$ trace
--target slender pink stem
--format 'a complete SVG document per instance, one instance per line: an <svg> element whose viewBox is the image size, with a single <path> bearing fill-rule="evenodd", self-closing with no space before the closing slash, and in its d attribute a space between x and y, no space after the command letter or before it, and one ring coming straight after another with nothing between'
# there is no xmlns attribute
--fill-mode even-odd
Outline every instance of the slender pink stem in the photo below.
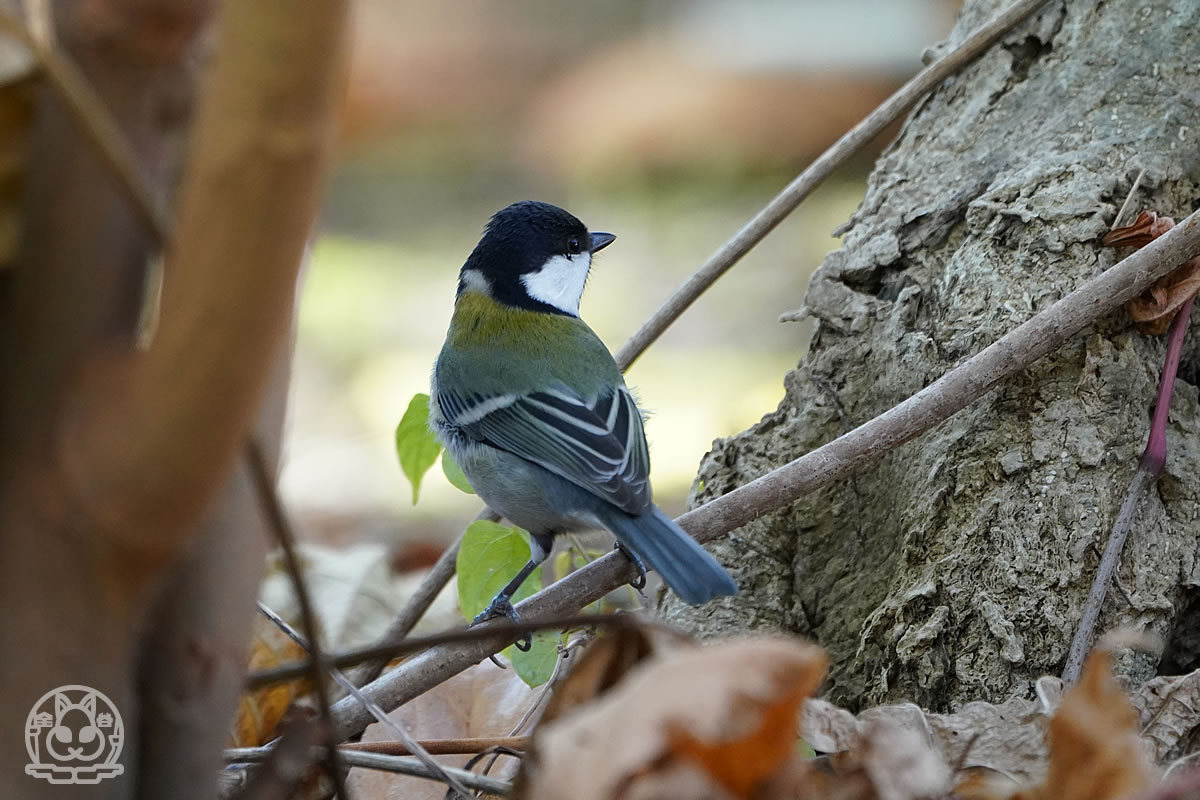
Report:
<svg viewBox="0 0 1200 800"><path fill-rule="evenodd" d="M1154 476L1160 475L1165 465L1166 451L1166 430L1170 404L1182 349L1195 296L1195 294L1181 306L1170 327L1163 371L1147 444L1141 459L1141 466Z"/></svg>
<svg viewBox="0 0 1200 800"><path fill-rule="evenodd" d="M1166 451L1165 436L1170 402L1182 348L1193 302L1194 295L1182 305L1171 324L1164 366L1147 444L1115 521L1087 598L1064 666L1063 679L1067 684L1074 684L1079 678L1085 658L1090 649L1096 625L1110 584L1143 496L1154 484L1165 465Z"/></svg>

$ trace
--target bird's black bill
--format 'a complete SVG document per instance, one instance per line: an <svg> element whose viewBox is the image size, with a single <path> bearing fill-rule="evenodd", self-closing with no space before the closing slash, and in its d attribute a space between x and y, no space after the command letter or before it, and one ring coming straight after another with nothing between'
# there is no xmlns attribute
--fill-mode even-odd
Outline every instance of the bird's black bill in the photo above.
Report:
<svg viewBox="0 0 1200 800"><path fill-rule="evenodd" d="M603 232L593 232L590 234L591 240L591 253L597 252L610 244L615 240L616 236L612 234Z"/></svg>

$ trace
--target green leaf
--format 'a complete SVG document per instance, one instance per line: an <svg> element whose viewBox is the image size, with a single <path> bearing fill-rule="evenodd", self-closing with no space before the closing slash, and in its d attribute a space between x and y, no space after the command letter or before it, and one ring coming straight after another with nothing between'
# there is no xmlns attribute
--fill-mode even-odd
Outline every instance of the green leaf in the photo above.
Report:
<svg viewBox="0 0 1200 800"><path fill-rule="evenodd" d="M421 481L425 474L433 465L442 449L428 425L429 407L429 395L419 393L414 396L396 428L395 438L396 448L402 470L412 484L413 504L417 503Z"/></svg>
<svg viewBox="0 0 1200 800"><path fill-rule="evenodd" d="M495 596L530 559L529 534L520 528L504 526L487 520L480 520L471 524L465 531L456 562L459 604L464 617L469 621L484 610ZM552 672L557 653L558 633L544 632L533 635L531 651L524 653L511 646L502 651L520 677L532 687L547 681ZM542 570L540 565L520 586L512 599L514 604L530 596L540 588Z"/></svg>
<svg viewBox="0 0 1200 800"><path fill-rule="evenodd" d="M479 520L469 525L463 536L456 563L459 604L464 617L469 621L484 610L495 596L519 571L530 559L530 550L527 533L519 528L506 526L487 520ZM541 585L541 566L519 587L512 599L514 605L534 593Z"/></svg>
<svg viewBox="0 0 1200 800"><path fill-rule="evenodd" d="M547 682L553 673L558 657L558 646L560 642L565 645L567 638L566 634L554 631L542 631L532 635L532 643L529 652L523 652L514 647L506 648L505 653L517 675L530 687L537 687Z"/></svg>
<svg viewBox="0 0 1200 800"><path fill-rule="evenodd" d="M457 489L468 494L476 494L465 475L457 463L450 454L449 451L443 451L441 458L441 464L443 472L448 481Z"/></svg>
<svg viewBox="0 0 1200 800"><path fill-rule="evenodd" d="M817 754L813 747L809 743L802 739L797 739L795 749L797 755L804 759L811 759L816 758Z"/></svg>

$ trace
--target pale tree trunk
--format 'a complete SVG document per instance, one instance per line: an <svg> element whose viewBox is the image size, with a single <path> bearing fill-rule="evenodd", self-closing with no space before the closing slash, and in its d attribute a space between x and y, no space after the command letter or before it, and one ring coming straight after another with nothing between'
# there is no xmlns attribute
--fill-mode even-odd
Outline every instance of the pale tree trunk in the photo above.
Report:
<svg viewBox="0 0 1200 800"><path fill-rule="evenodd" d="M38 75L32 130L13 129L10 86L0 91L5 168L25 175L25 196L0 198L6 223L20 222L21 247L0 273L0 710L0 797L195 798L215 796L218 765L244 672L253 604L269 537L241 457L251 434L277 459L297 272L313 220L342 80L347 4L310 0L99 0L83 3L64 0L52 4L56 47L77 64L119 132L105 134L93 111L83 124L64 101L69 85L48 68ZM85 685L106 694L124 721L123 775L89 786L57 786L26 774L26 716L40 696L64 685ZM160 253L166 260L157 333L142 347L136 334L148 267ZM157 215L126 189L93 140L96 133L131 150L138 185L163 208ZM19 164L10 156L21 134L28 135L28 153ZM6 1L0 6L8 16L22 4Z"/></svg>
<svg viewBox="0 0 1200 800"><path fill-rule="evenodd" d="M750 430L716 444L702 466L696 502L711 499L836 437L907 397L1115 261L1118 254L1098 246L1140 169L1147 170L1135 207L1183 217L1200 197L1200 6L1192 0L1122 3L1074 0L1053 3L919 106L877 165L842 245L815 274L803 303L818 323L810 351L785 381L787 394L779 408ZM734 532L713 548L744 587L740 596L706 608L667 607L673 620L713 635L752 626L812 636L832 652L829 697L852 707L905 699L936 709L1028 692L1038 675L1060 672L1089 584L1146 437L1165 342L1139 334L1120 311L938 427L846 480ZM1163 635L1172 667L1197 667L1192 603L1200 594L1200 429L1194 371L1184 368L1172 405L1166 470L1141 509L1101 620L1102 629L1131 624ZM1007 0L968 1L951 44L1007 4ZM1153 673L1160 655L1156 652L1125 657L1124 669L1136 679Z"/></svg>

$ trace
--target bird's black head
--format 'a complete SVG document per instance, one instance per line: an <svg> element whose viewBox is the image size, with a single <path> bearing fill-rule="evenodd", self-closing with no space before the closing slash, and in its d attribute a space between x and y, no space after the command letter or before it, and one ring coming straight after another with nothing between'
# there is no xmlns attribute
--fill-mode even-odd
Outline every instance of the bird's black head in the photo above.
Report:
<svg viewBox="0 0 1200 800"><path fill-rule="evenodd" d="M580 220L557 206L535 201L523 201L509 206L496 213L489 222L480 241L465 263L460 274L458 293L481 291L508 305L537 311L578 316L579 299L585 285L593 254L613 241L616 237L607 233L590 233Z"/></svg>

